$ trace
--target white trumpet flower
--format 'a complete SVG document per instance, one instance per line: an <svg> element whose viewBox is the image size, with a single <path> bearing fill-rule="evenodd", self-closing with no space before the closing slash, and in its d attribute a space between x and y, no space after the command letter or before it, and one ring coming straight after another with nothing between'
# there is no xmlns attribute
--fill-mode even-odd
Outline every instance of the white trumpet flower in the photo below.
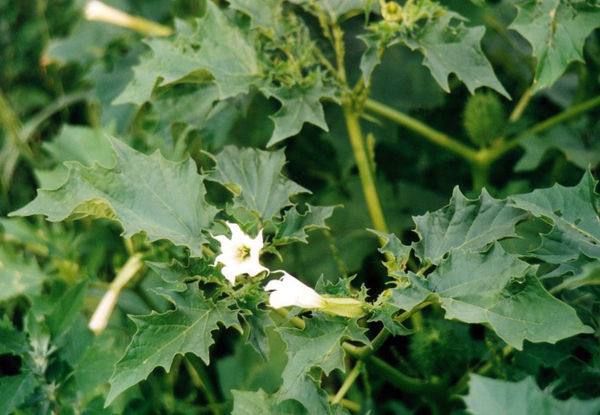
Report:
<svg viewBox="0 0 600 415"><path fill-rule="evenodd" d="M260 252L263 246L262 229L254 239L244 233L237 224L226 222L231 232L231 239L223 235L213 237L220 242L221 248L221 254L216 257L215 261L215 265L219 263L223 264L222 273L229 282L234 285L237 276L244 274L251 276L255 276L264 271L269 271L259 263Z"/></svg>
<svg viewBox="0 0 600 415"><path fill-rule="evenodd" d="M269 281L264 289L269 292L269 302L270 306L277 309L283 307L296 306L304 308L318 309L324 307L326 302L324 298L314 290L297 279L285 271L277 271L284 274L280 279Z"/></svg>
<svg viewBox="0 0 600 415"><path fill-rule="evenodd" d="M274 272L280 272L284 274L279 280L271 280L264 288L269 294L269 302L270 306L276 309L284 307L295 306L308 309L317 309L323 312L335 315L351 318L357 318L364 315L364 304L360 301L353 298L341 297L343 298L323 296L288 273L282 270Z"/></svg>

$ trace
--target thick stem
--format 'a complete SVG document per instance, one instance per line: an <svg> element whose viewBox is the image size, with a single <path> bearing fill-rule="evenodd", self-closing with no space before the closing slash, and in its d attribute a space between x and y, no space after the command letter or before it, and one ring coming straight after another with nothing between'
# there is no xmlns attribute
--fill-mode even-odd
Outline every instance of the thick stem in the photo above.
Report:
<svg viewBox="0 0 600 415"><path fill-rule="evenodd" d="M358 116L354 107L354 98L350 93L344 98L343 111L350 142L358 169L364 195L372 222L375 229L381 232L388 232L387 226L376 187L373 173L365 145L363 135ZM343 36L343 32L338 24L334 23L331 27L334 44L338 77L345 84L347 84L347 78L345 68L345 49Z"/></svg>
<svg viewBox="0 0 600 415"><path fill-rule="evenodd" d="M487 164L477 163L471 163L472 184L472 188L474 192L479 192L485 187L489 184L489 177L490 165L486 163Z"/></svg>
<svg viewBox="0 0 600 415"><path fill-rule="evenodd" d="M366 150L362 132L358 118L349 104L344 107L344 115L348 131L349 138L357 165L364 195L369 212L374 228L379 231L387 233L388 229L377 191L373 173Z"/></svg>
<svg viewBox="0 0 600 415"><path fill-rule="evenodd" d="M410 116L371 99L367 99L364 108L393 122L403 126L416 133L422 136L433 143L438 145L456 154L469 161L475 161L477 158L477 151L446 134L437 130L422 122Z"/></svg>

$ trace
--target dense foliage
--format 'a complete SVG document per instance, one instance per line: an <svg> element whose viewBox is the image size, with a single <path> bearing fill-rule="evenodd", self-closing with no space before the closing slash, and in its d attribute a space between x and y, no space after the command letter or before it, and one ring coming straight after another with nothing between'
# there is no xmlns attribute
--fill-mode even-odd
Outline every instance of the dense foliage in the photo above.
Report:
<svg viewBox="0 0 600 415"><path fill-rule="evenodd" d="M597 0L381 0L198 0L30 1L0 1L0 414L200 413L248 415L263 414L597 414L600 410L600 199L595 178L600 160L600 5Z"/></svg>

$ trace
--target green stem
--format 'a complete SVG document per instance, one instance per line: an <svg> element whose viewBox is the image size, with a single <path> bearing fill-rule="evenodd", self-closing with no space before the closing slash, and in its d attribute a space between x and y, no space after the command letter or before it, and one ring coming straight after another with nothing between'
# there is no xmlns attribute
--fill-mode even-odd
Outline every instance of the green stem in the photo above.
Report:
<svg viewBox="0 0 600 415"><path fill-rule="evenodd" d="M483 188L488 186L489 180L490 163L471 163L472 185L472 189L476 192L480 192Z"/></svg>
<svg viewBox="0 0 600 415"><path fill-rule="evenodd" d="M371 99L367 99L364 108L391 121L403 126L427 139L433 143L438 145L456 154L469 161L474 162L477 160L477 151L454 138L433 128L426 124L406 114Z"/></svg>
<svg viewBox="0 0 600 415"><path fill-rule="evenodd" d="M335 405L335 404L339 404L360 374L364 366L363 362L359 360L354 367L348 374L345 380L340 388L334 397L332 398L331 403Z"/></svg>
<svg viewBox="0 0 600 415"><path fill-rule="evenodd" d="M573 106L562 112L545 120L518 134L516 137L509 141L504 142L496 147L487 151L484 158L489 162L493 162L494 161L509 151L517 147L526 139L534 135L542 132L564 121L575 117L600 105L600 95L593 98Z"/></svg>
<svg viewBox="0 0 600 415"><path fill-rule="evenodd" d="M509 119L510 122L513 123L519 120L530 101L533 96L533 88L529 86L525 91L519 100L512 113L510 114Z"/></svg>
<svg viewBox="0 0 600 415"><path fill-rule="evenodd" d="M389 232L387 227L375 183L374 176L364 142L364 139L358 116L354 107L354 98L351 93L344 97L343 111L349 138L358 169L364 196L374 228L381 232ZM338 76L342 83L347 86L347 78L345 68L345 50L343 36L343 32L338 24L334 23L331 28L333 38L337 70Z"/></svg>
<svg viewBox="0 0 600 415"><path fill-rule="evenodd" d="M368 364L378 370L382 377L383 378L402 390L407 392L420 393L430 392L434 384L420 379L414 378L404 374L384 361L374 356L370 356L366 359Z"/></svg>
<svg viewBox="0 0 600 415"><path fill-rule="evenodd" d="M344 107L344 115L350 141L358 169L364 195L373 226L378 231L387 233L388 229L383 212L377 190L373 174L367 153L360 124L357 116L353 111L349 104Z"/></svg>

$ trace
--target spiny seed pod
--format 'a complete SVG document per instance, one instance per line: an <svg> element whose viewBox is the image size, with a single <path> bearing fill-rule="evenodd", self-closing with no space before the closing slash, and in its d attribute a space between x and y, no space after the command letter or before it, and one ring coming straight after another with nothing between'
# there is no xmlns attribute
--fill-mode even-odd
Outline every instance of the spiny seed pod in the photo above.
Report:
<svg viewBox="0 0 600 415"><path fill-rule="evenodd" d="M477 93L469 97L463 113L463 123L468 136L473 143L481 147L487 146L491 141L500 136L504 128L506 121L506 117L503 106L496 95L492 93Z"/></svg>

